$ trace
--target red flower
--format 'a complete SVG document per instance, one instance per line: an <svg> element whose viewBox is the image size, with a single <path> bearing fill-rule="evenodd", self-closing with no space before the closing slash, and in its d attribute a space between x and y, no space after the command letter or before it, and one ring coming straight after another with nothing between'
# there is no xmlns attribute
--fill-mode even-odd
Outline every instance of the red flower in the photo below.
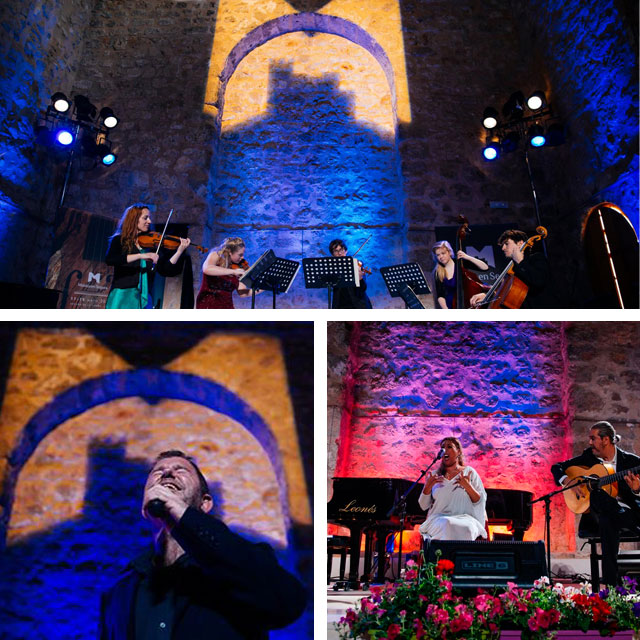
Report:
<svg viewBox="0 0 640 640"><path fill-rule="evenodd" d="M454 569L454 563L449 560L445 559L440 559L436 566L436 574L441 575L439 574L446 573L452 573Z"/></svg>
<svg viewBox="0 0 640 640"><path fill-rule="evenodd" d="M387 636L388 640L395 640L395 638L397 638L400 633L401 629L399 625L395 623L391 623L393 624L390 624L387 630Z"/></svg>

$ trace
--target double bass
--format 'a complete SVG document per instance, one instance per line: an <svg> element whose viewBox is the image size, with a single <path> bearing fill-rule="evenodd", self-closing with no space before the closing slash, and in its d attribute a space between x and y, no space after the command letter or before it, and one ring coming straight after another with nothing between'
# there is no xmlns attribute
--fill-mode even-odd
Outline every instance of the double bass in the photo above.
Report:
<svg viewBox="0 0 640 640"><path fill-rule="evenodd" d="M467 234L470 233L468 220L461 213L457 219L462 223L457 232L456 241L455 257L456 263L456 297L453 301L453 308L465 309L470 307L470 300L473 295L486 292L487 288L480 280L477 274L471 270L464 267L463 264L464 260L457 257L459 251L463 249L463 241Z"/></svg>
<svg viewBox="0 0 640 640"><path fill-rule="evenodd" d="M511 259L505 268L489 290L483 300L478 306L482 306L493 309L500 308L508 308L517 309L521 307L528 292L529 287L520 279L515 274L513 268L514 263ZM522 245L521 250L524 254L525 249L530 248L534 243L547 237L547 231L545 227L540 226L536 228L536 235L532 236Z"/></svg>

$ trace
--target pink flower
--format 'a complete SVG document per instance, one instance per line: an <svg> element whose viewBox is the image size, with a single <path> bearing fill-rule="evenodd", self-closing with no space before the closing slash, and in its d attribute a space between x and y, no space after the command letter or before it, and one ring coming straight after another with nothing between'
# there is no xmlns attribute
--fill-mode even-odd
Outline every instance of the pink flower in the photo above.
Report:
<svg viewBox="0 0 640 640"><path fill-rule="evenodd" d="M418 571L414 569L410 569L412 570L407 570L405 573L405 578L408 582L409 581L415 580L418 576Z"/></svg>
<svg viewBox="0 0 640 640"><path fill-rule="evenodd" d="M424 627L420 619L416 618L414 621L414 627L416 630L416 640L421 640L426 637L426 633L424 629Z"/></svg>

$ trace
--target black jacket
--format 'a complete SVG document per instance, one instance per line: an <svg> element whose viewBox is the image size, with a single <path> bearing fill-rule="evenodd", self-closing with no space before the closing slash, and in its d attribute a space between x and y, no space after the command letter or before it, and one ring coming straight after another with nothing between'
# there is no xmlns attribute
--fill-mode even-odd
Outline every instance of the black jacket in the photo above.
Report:
<svg viewBox="0 0 640 640"><path fill-rule="evenodd" d="M550 469L557 484L564 474L567 468L573 466L580 466L589 468L601 462L593 453L591 448L587 448L578 456L567 461L554 464ZM628 505L635 511L640 512L640 496L636 496L632 491L624 479L617 483L618 487L618 495L621 501ZM617 460L616 471L624 471L640 465L640 457L632 453L617 448Z"/></svg>
<svg viewBox="0 0 640 640"><path fill-rule="evenodd" d="M121 236L117 235L112 237L111 241L108 248L105 261L108 265L114 267L114 271L111 289L124 289L137 287L141 271L146 271L151 277L153 274L152 267L153 263L147 260L144 269L141 268L141 261L127 262L127 256L121 244ZM174 266L169 260L173 254L162 250L155 270L160 275L167 277L179 275L182 269L182 265L183 255Z"/></svg>
<svg viewBox="0 0 640 640"><path fill-rule="evenodd" d="M522 305L522 308L542 309L558 307L558 301L554 289L554 283L551 276L548 260L543 253L527 253L519 264L513 263L513 273L529 287L525 300Z"/></svg>
<svg viewBox="0 0 640 640"><path fill-rule="evenodd" d="M298 580L279 565L270 546L264 543L255 544L230 531L221 521L190 506L171 533L188 555L189 562L174 586L176 597L175 626L170 640L260 640L268 638L268 630L284 627L296 620L303 612L306 602L304 587ZM141 563L139 558L130 565L122 579L102 596L99 640L130 640L134 639L136 590L142 576L135 567Z"/></svg>

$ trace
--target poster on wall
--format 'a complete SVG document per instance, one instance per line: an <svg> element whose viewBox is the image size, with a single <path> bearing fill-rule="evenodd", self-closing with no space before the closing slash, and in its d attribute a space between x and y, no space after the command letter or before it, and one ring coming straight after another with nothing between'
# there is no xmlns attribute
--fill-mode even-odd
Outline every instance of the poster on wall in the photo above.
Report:
<svg viewBox="0 0 640 640"><path fill-rule="evenodd" d="M105 308L113 272L113 268L104 263L109 238L114 232L117 222L113 219L72 208L66 208L57 221L52 255L49 261L45 287L60 290L58 308L83 308L88 309Z"/></svg>

